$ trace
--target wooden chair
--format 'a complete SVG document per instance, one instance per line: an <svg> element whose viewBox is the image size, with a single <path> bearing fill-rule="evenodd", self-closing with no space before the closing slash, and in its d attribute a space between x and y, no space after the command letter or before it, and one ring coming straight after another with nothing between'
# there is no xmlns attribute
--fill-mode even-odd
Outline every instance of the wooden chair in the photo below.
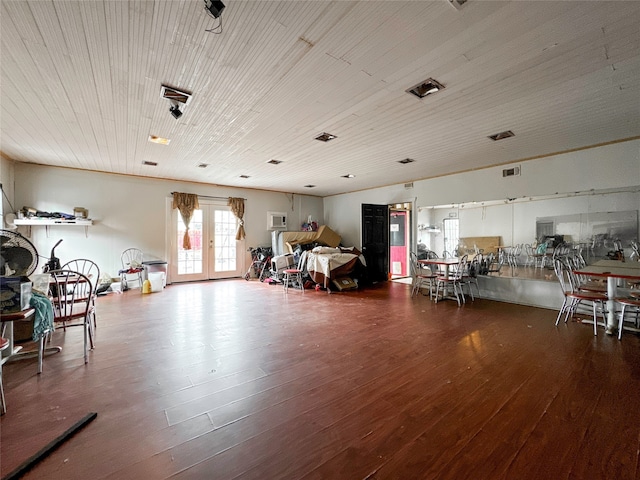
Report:
<svg viewBox="0 0 640 480"><path fill-rule="evenodd" d="M87 350L88 343L93 350L94 346L92 314L94 310L89 292L93 292L93 287L89 278L81 273L69 270L52 270L51 275L52 279L50 293L54 311L54 323L61 323L64 331L70 326L82 326L84 330L84 363L88 363Z"/></svg>
<svg viewBox="0 0 640 480"><path fill-rule="evenodd" d="M76 271L85 275L92 281L92 291L86 293L91 296L92 317L94 329L97 326L96 321L96 307L97 289L99 284L100 274L100 270L97 264L91 260L85 259L74 259L64 264L60 269Z"/></svg>

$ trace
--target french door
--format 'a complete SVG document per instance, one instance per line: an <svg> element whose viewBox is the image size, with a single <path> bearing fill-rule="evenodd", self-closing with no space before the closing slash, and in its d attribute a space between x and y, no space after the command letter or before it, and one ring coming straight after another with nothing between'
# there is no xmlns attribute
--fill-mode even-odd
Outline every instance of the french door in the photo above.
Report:
<svg viewBox="0 0 640 480"><path fill-rule="evenodd" d="M244 241L236 241L235 237L238 225L237 220L227 205L208 204L201 202L200 209L195 211L189 226L189 234L191 242L191 249L186 251L183 247L183 238L185 231L185 226L177 210L172 211L172 238L171 242L172 250L172 260L170 264L172 282L194 281L238 277L243 273L243 262Z"/></svg>

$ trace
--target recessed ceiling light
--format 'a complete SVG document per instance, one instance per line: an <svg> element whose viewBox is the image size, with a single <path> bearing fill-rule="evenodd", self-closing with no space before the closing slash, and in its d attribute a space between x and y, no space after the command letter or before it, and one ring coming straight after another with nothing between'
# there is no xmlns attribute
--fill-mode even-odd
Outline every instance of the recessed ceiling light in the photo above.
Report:
<svg viewBox="0 0 640 480"><path fill-rule="evenodd" d="M458 10L459 10L464 6L465 6L468 1L469 0L449 0L449 3L453 6Z"/></svg>
<svg viewBox="0 0 640 480"><path fill-rule="evenodd" d="M315 188L316 186L317 185L309 184L304 186L306 188Z"/></svg>
<svg viewBox="0 0 640 480"><path fill-rule="evenodd" d="M282 161L273 159L266 162L269 164L277 165L281 163L282 163Z"/></svg>
<svg viewBox="0 0 640 480"><path fill-rule="evenodd" d="M419 98L423 98L427 96L437 92L445 88L444 85L432 78L430 78L406 90L406 92L414 95Z"/></svg>
<svg viewBox="0 0 640 480"><path fill-rule="evenodd" d="M415 162L415 160L410 158L406 158L402 160L397 161L401 164L406 164Z"/></svg>
<svg viewBox="0 0 640 480"><path fill-rule="evenodd" d="M348 175L343 175L342 178L353 178L356 176L353 174L346 174Z"/></svg>
<svg viewBox="0 0 640 480"><path fill-rule="evenodd" d="M324 132L318 136L314 138L320 141L327 142L336 138L338 137L335 135Z"/></svg>
<svg viewBox="0 0 640 480"><path fill-rule="evenodd" d="M150 142L158 144L167 145L170 143L170 139L153 135L149 135L148 140Z"/></svg>
<svg viewBox="0 0 640 480"><path fill-rule="evenodd" d="M502 132L492 135L491 134L488 138L493 139L491 140L496 141L508 138L515 136L515 135L511 130L507 130L507 131Z"/></svg>
<svg viewBox="0 0 640 480"><path fill-rule="evenodd" d="M210 165L205 163L201 163L196 166L199 168L206 168Z"/></svg>
<svg viewBox="0 0 640 480"><path fill-rule="evenodd" d="M247 179L251 177L248 175L240 175L240 178Z"/></svg>
<svg viewBox="0 0 640 480"><path fill-rule="evenodd" d="M157 162L147 161L143 161L142 163L143 165L152 166L156 166L158 165Z"/></svg>

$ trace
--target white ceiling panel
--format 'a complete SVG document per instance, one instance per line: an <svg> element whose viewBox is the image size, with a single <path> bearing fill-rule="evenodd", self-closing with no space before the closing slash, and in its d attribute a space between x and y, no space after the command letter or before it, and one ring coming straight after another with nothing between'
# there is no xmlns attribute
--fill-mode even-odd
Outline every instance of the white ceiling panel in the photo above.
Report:
<svg viewBox="0 0 640 480"><path fill-rule="evenodd" d="M210 33L221 21L208 15L203 0L2 0L0 7L0 152L12 160L131 175L148 176L324 196L523 160L640 136L640 1L468 1L459 11L444 0L414 1L327 1L228 0L221 17L222 33ZM171 101L160 97L162 84L193 94L178 120L170 114ZM447 88L420 100L404 91L431 76ZM517 136L498 142L489 141L488 136L510 128ZM149 134L172 139L168 146L148 143ZM339 137L325 144L313 138L324 131ZM395 163L406 157L416 161L406 165ZM278 166L267 164L271 158L284 162ZM357 175L351 181L340 177L348 173ZM145 160L159 163L156 167L142 165Z"/></svg>

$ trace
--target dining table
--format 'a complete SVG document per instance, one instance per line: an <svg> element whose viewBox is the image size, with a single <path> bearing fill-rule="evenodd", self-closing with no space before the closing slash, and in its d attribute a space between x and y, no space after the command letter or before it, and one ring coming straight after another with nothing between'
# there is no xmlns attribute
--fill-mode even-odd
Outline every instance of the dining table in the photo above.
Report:
<svg viewBox="0 0 640 480"><path fill-rule="evenodd" d="M592 264L574 271L575 274L588 276L589 277L606 278L607 282L607 320L606 333L612 336L617 326L615 308L615 300L618 288L618 284L621 280L633 283L640 282L640 262L632 261L610 260L605 259L599 260Z"/></svg>

